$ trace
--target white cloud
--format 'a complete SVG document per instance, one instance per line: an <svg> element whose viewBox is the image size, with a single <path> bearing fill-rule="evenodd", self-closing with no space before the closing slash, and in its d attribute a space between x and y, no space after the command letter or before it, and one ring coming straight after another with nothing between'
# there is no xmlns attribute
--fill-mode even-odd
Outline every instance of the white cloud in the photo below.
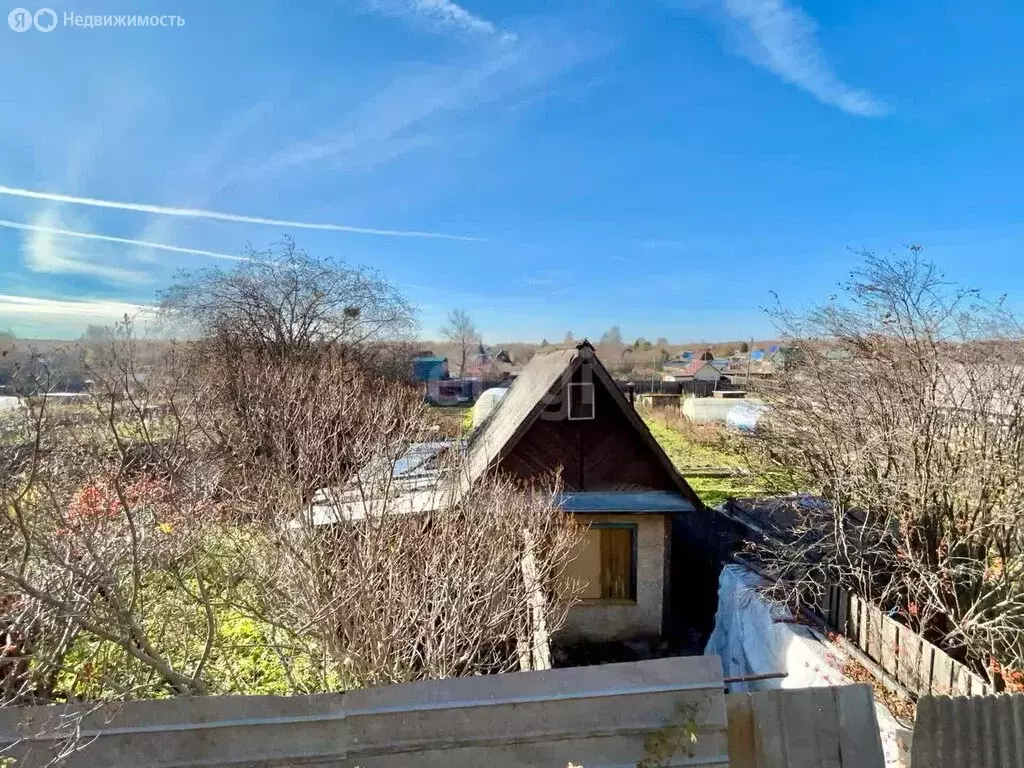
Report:
<svg viewBox="0 0 1024 768"><path fill-rule="evenodd" d="M829 64L816 39L817 24L799 7L789 5L783 0L716 0L715 5L720 6L726 16L726 25L737 44L740 53L756 65L774 73L784 80L810 93L823 103L837 107L850 114L869 117L883 115L889 111L889 107L866 90L855 88L842 81Z"/></svg>
<svg viewBox="0 0 1024 768"><path fill-rule="evenodd" d="M447 64L430 66L417 65L413 72L393 79L366 102L347 112L330 131L319 130L314 136L293 143L236 172L232 181L248 181L302 167L329 168L331 172L382 164L413 151L457 143L457 137L471 131L475 120L487 115L484 107L504 103L516 96L542 92L540 87L598 51L560 32L535 30L514 46L486 46Z"/></svg>
<svg viewBox="0 0 1024 768"><path fill-rule="evenodd" d="M148 282L150 278L143 272L103 263L77 250L63 239L60 233L65 231L55 210L51 209L41 214L32 225L26 227L27 232L22 245L25 265L33 272L56 274L75 274L88 275L115 282L128 283Z"/></svg>
<svg viewBox="0 0 1024 768"><path fill-rule="evenodd" d="M511 42L516 36L509 32L501 32L492 22L472 13L452 0L369 0L366 4L369 9L392 17L408 19L433 31L442 32L453 32L466 35L485 36L499 36Z"/></svg>
<svg viewBox="0 0 1024 768"><path fill-rule="evenodd" d="M299 229L320 230L395 237L428 238L467 241L485 241L481 238L432 232L367 228L327 223L315 223L291 220L240 215L200 209L174 207L140 203L116 201L31 190L0 185L0 195L4 195L53 202L162 215L242 223L268 225Z"/></svg>
<svg viewBox="0 0 1024 768"><path fill-rule="evenodd" d="M220 259L236 261L248 261L246 257L211 251L177 246L145 240L109 236L96 233L63 229L37 224L28 224L0 219L0 227L37 233L46 237L45 246L39 249L43 257L42 262L52 261L52 237L68 237L136 246L141 248L161 250L177 253L204 256Z"/></svg>
<svg viewBox="0 0 1024 768"><path fill-rule="evenodd" d="M12 316L18 319L42 317L47 318L69 318L85 320L105 320L113 322L126 314L134 316L153 309L147 305L110 301L88 300L68 300L46 299L32 297L0 294L0 316Z"/></svg>

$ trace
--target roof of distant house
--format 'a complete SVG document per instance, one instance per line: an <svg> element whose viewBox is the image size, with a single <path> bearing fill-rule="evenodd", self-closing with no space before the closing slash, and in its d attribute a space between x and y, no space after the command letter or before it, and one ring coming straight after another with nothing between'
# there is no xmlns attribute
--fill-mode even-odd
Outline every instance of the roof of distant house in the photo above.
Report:
<svg viewBox="0 0 1024 768"><path fill-rule="evenodd" d="M666 369L671 369L671 373L676 376L692 377L699 371L706 366L711 365L707 360L692 360L690 361L685 361L685 365L679 366L669 362L665 366Z"/></svg>

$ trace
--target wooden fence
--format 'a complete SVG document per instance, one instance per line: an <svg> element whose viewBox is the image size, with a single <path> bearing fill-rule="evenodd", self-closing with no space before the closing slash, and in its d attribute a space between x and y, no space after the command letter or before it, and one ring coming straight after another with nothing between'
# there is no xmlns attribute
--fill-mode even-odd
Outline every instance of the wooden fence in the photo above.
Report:
<svg viewBox="0 0 1024 768"><path fill-rule="evenodd" d="M622 380L615 381L623 393L628 395L629 388L632 386L634 394L692 395L698 397L711 397L716 389L722 390L731 388L730 386L697 380L685 381L666 381L639 378L628 381Z"/></svg>
<svg viewBox="0 0 1024 768"><path fill-rule="evenodd" d="M826 766L833 768L884 768L884 755L870 685L849 686L770 690L753 693L731 693L726 696L728 727L728 748L731 768L806 768Z"/></svg>
<svg viewBox="0 0 1024 768"><path fill-rule="evenodd" d="M887 615L873 604L844 589L834 585L824 590L816 610L830 627L845 637L887 673L916 696L929 695L977 696L993 693L993 688L989 683L941 650Z"/></svg>

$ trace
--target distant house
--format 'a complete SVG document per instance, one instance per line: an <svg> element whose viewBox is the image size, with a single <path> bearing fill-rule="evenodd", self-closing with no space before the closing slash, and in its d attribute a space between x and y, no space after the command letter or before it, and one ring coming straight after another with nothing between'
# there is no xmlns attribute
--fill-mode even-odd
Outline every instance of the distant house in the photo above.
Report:
<svg viewBox="0 0 1024 768"><path fill-rule="evenodd" d="M506 382L517 373L511 356L504 348L494 351L480 343L477 348L467 356L464 376L482 379L486 382Z"/></svg>
<svg viewBox="0 0 1024 768"><path fill-rule="evenodd" d="M537 352L470 442L468 450L469 474L474 478L493 468L525 480L543 479L560 468L564 487L558 504L589 528L567 573L583 585L582 601L573 607L560 637L565 640L603 641L661 637L682 620L674 612L669 587L673 522L682 517L688 529L699 531L713 524L709 512L669 459L615 383L589 343Z"/></svg>
<svg viewBox="0 0 1024 768"><path fill-rule="evenodd" d="M670 381L701 381L715 383L719 381L721 374L715 366L704 360L695 360L682 365L666 363L663 368L663 380Z"/></svg>
<svg viewBox="0 0 1024 768"><path fill-rule="evenodd" d="M461 377L457 378L432 379L426 383L425 400L433 405L450 406L463 406L473 403L484 389L484 384L479 378L469 377Z"/></svg>
<svg viewBox="0 0 1024 768"><path fill-rule="evenodd" d="M420 383L435 380L448 379L450 375L447 358L428 352L414 356L412 363L412 376L414 381Z"/></svg>

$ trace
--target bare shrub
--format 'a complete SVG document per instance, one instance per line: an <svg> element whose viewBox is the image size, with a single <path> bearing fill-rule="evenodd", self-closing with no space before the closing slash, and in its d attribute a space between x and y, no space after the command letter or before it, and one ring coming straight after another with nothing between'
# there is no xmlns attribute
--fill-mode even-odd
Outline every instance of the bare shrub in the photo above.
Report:
<svg viewBox="0 0 1024 768"><path fill-rule="evenodd" d="M788 488L816 488L829 504L796 506L788 538L760 553L772 570L810 591L828 582L844 584L891 611L912 628L982 670L994 659L1017 668L1024 664L1024 492L1019 471L1024 457L1024 375L1020 326L1001 302L985 302L975 291L948 284L915 248L905 257L880 258L866 253L864 266L854 273L843 298L800 314L779 309L773 314L793 352L783 373L758 391L770 408L755 437L760 460L769 462Z"/></svg>
<svg viewBox="0 0 1024 768"><path fill-rule="evenodd" d="M29 436L29 456L0 486L0 501L8 512L0 521L0 586L3 590L8 659L21 659L6 666L3 681L6 702L50 702L92 685L106 697L130 697L164 690L176 693L203 693L202 677L215 625L199 564L200 532L211 516L211 502L181 480L184 454L172 459L169 453L148 470L140 462L140 445L153 446L154 416L147 410L148 394L125 390L126 377L136 378L130 357L113 360L97 377L89 403L66 405L44 395L27 400L19 413L23 433ZM170 638L164 619L153 615L154 580L178 585L195 607L202 606L206 621L196 626L199 636L187 639L196 655L181 654L182 637ZM123 659L123 674L100 681L88 679L99 666L94 656L114 649Z"/></svg>
<svg viewBox="0 0 1024 768"><path fill-rule="evenodd" d="M343 367L334 369L346 384L338 387L327 374L312 378L296 368L273 375L275 396L260 400L265 418L287 419L278 433L290 435L288 445L272 444L250 459L244 486L231 502L237 518L258 521L265 550L252 552L253 582L262 586L246 610L300 638L311 638L328 652L329 675L344 685L384 684L433 677L497 672L519 668L519 648L530 639L534 598L543 595L548 632L561 626L572 594L562 575L577 535L572 519L557 509L552 498L557 486L526 488L494 475L468 483L459 442L413 468L410 449L431 432L422 402L405 388L360 375ZM292 396L301 400L304 411L285 404ZM528 555L535 566L528 576L523 564Z"/></svg>
<svg viewBox="0 0 1024 768"><path fill-rule="evenodd" d="M687 418L679 407L667 408L642 408L642 415L646 419L660 423L674 430L687 441L697 445L720 449L727 448L730 444L728 436L720 424L714 423L697 423Z"/></svg>
<svg viewBox="0 0 1024 768"><path fill-rule="evenodd" d="M358 500L331 493L314 516L297 517L271 534L282 554L265 577L286 599L276 603L287 612L273 620L295 627L306 627L330 652L338 676L350 685L388 684L419 679L509 671L520 668L520 649L531 642L535 625L531 607L534 594L543 594L548 632L561 626L571 595L561 573L577 536L571 519L554 508L549 492L529 494L509 481L491 476L473 485L467 494L456 494L452 487L431 489L436 496L425 511L404 512L400 494L388 501L370 497ZM524 572L524 559L532 554L539 566L533 577Z"/></svg>
<svg viewBox="0 0 1024 768"><path fill-rule="evenodd" d="M65 405L45 396L31 399L13 415L26 448L0 481L0 501L11 513L0 520L0 618L6 641L0 655L2 703L35 703L212 693L304 693L420 678L515 669L534 622L537 595L544 597L548 629L558 629L570 597L561 573L576 535L572 520L554 507L551 488L524 489L496 476L465 483L458 444L417 477L404 476L411 446L432 435L416 393L327 352L285 362L263 354L235 356L236 397L224 399L214 370L195 371L210 360L181 344L168 346L162 365L142 372L135 366L135 340L126 329L92 351L90 402ZM420 509L408 505L414 491L430 494L438 503Z"/></svg>

